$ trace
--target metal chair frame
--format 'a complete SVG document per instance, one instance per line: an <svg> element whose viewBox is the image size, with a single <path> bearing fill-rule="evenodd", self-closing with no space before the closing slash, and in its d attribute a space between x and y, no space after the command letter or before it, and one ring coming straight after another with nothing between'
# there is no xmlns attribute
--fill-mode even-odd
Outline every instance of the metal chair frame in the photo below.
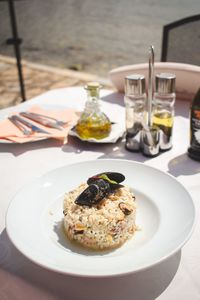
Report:
<svg viewBox="0 0 200 300"><path fill-rule="evenodd" d="M182 19L166 25L163 27L162 42L161 58L161 62L165 62L167 61L168 47L169 34L170 30L174 29L175 28L183 25L189 23L200 20L200 14L196 15L195 15L185 18Z"/></svg>
<svg viewBox="0 0 200 300"><path fill-rule="evenodd" d="M19 38L18 33L16 16L14 2L15 0L0 0L3 1L7 1L8 3L8 7L9 11L10 19L12 34L12 38L7 39L7 44L13 44L14 48L18 73L18 76L21 94L22 101L24 101L26 100L25 91L25 87L24 82L22 69L21 58L20 45L22 41L23 40Z"/></svg>

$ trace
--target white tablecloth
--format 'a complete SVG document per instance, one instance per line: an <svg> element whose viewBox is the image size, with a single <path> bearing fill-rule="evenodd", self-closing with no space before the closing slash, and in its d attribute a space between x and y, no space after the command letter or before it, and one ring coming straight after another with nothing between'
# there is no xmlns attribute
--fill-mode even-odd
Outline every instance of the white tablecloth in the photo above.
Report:
<svg viewBox="0 0 200 300"><path fill-rule="evenodd" d="M169 151L165 152L154 158L146 158L140 153L135 154L125 150L123 141L119 141L115 144L106 144L102 145L92 144L85 144L73 138L69 138L68 144L64 145L55 140L46 140L33 143L21 144L0 144L0 176L1 180L0 217L0 300L25 299L36 299L103 300L133 300L151 300L156 299L169 300L173 299L190 300L200 299L200 226L199 222L200 170L200 163L191 160L187 155L187 149L189 142L189 103L176 101L176 113L174 129L173 148ZM35 178L55 168L71 163L79 162L88 159L96 159L115 158L135 160L160 169L173 175L186 187L193 198L197 212L197 219L194 233L188 243L177 253L163 262L145 271L116 278L79 278L60 274L46 270L25 258L12 244L7 235L5 227L5 218L7 209L12 198L19 189ZM67 106L82 109L86 98L83 88L69 88L65 89L54 90L44 94L14 108L8 108L0 111L0 118L4 116L11 111L34 104L59 107ZM102 98L107 102L103 106L113 121L124 121L123 95L117 94L110 91L102 90ZM110 109L110 103L117 103Z"/></svg>

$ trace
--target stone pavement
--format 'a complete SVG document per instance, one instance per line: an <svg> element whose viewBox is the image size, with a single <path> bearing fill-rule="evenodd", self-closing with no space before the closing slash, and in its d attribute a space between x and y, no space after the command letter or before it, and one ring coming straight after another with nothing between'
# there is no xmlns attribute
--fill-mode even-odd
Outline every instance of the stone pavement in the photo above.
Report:
<svg viewBox="0 0 200 300"><path fill-rule="evenodd" d="M38 64L26 61L22 61L24 82L25 82L26 98L27 100L52 89L84 85L86 82L95 80L100 82L107 88L112 88L112 87L108 80L89 74L70 70L56 68ZM15 59L7 56L0 55L0 109L10 106L15 105L21 102L20 91L17 69Z"/></svg>

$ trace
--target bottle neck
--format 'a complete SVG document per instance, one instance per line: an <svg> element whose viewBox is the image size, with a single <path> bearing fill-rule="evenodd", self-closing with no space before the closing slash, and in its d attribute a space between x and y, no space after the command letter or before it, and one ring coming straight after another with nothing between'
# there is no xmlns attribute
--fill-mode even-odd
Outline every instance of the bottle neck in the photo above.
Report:
<svg viewBox="0 0 200 300"><path fill-rule="evenodd" d="M100 110L99 93L96 93L96 95L91 95L90 91L88 91L87 100L85 106L85 110L88 114L89 113L93 112L98 113Z"/></svg>
<svg viewBox="0 0 200 300"><path fill-rule="evenodd" d="M100 89L98 88L94 88L96 89L87 89L87 97L89 101L98 100L100 96Z"/></svg>
<svg viewBox="0 0 200 300"><path fill-rule="evenodd" d="M95 95L95 96L90 94L89 92L87 96L87 101L92 102L98 102L99 98L99 95Z"/></svg>
<svg viewBox="0 0 200 300"><path fill-rule="evenodd" d="M200 106L200 87L194 98L192 102L192 105L195 106Z"/></svg>

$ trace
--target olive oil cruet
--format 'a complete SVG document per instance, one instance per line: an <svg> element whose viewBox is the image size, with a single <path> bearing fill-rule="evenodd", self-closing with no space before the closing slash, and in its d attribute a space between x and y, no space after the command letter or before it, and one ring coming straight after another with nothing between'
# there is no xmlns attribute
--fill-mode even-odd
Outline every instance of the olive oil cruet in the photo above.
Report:
<svg viewBox="0 0 200 300"><path fill-rule="evenodd" d="M156 89L154 94L153 115L153 125L158 127L160 130L160 150L167 150L171 149L172 145L172 136L173 128L174 116L175 110L174 112L175 96L176 98L175 91L175 83L176 77L174 74L166 73L161 73L156 75Z"/></svg>
<svg viewBox="0 0 200 300"><path fill-rule="evenodd" d="M109 119L106 114L102 111L101 112L100 103L100 90L102 86L97 82L89 82L85 87L86 92L87 90L87 102L86 100L84 111L82 112L80 117L76 126L76 131L79 135L81 138L86 139L93 138L98 139L102 139L106 137L110 134L111 128L111 123Z"/></svg>

